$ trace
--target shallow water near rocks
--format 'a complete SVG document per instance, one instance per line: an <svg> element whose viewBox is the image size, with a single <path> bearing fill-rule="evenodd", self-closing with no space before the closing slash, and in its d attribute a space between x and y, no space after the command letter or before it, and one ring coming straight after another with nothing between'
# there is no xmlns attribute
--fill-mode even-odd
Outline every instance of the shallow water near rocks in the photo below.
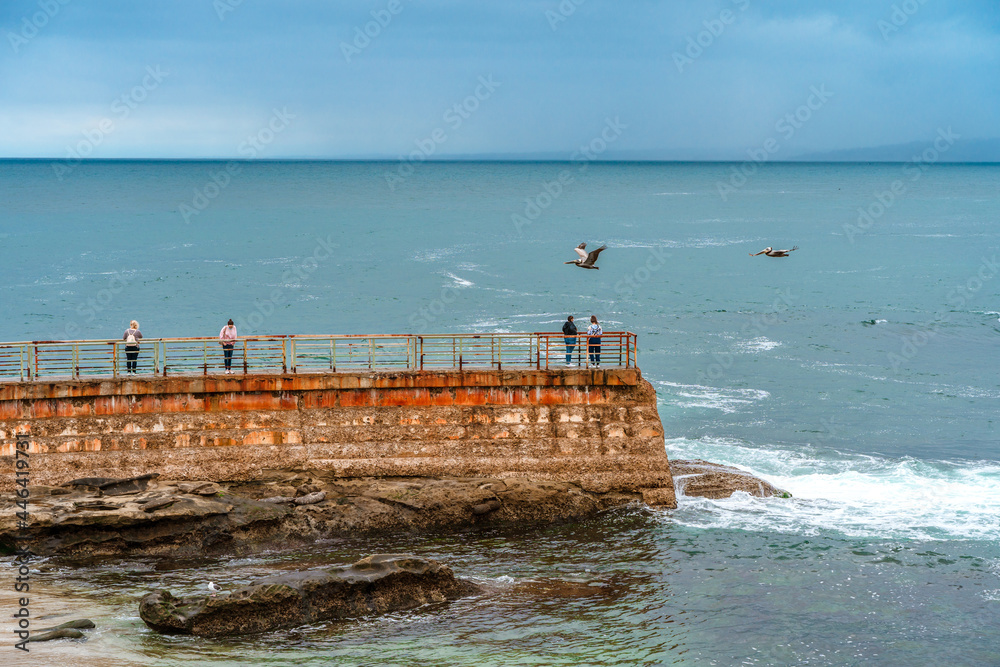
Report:
<svg viewBox="0 0 1000 667"><path fill-rule="evenodd" d="M676 524L669 512L637 508L612 511L588 521L525 531L492 531L368 540L339 540L300 552L195 561L127 561L112 569L101 565L40 563L37 580L45 582L35 595L46 608L64 610L68 618L89 617L98 625L85 639L32 646L32 655L76 665L285 664L487 665L884 664L995 664L1000 654L993 634L998 596L996 555L974 543L861 540L822 534L806 537L720 529L705 531ZM228 591L274 572L350 563L365 554L387 551L412 553L449 563L457 573L487 586L486 594L385 616L319 624L252 637L211 639L157 635L138 619L138 599L158 586L180 595L202 594L209 579Z"/></svg>

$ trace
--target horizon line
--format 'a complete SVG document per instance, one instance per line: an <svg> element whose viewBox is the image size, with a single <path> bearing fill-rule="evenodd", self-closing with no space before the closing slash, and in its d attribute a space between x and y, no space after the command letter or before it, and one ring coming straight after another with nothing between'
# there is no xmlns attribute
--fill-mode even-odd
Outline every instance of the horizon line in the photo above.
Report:
<svg viewBox="0 0 1000 667"><path fill-rule="evenodd" d="M469 156L426 159L419 162L444 164L471 163L578 164L582 163L627 164L641 163L662 164L735 164L752 163L757 165L776 164L907 164L913 160L883 159L831 159L823 160L811 159L757 160L745 159L673 159L635 158L579 160L564 158L523 158L483 157ZM299 162L330 163L377 163L391 164L411 162L407 160L371 157L328 157L238 158L216 157L117 157L72 159L51 157L0 157L0 162L62 162L71 161L75 164L111 162L196 162L277 163ZM968 165L1000 165L1000 159L990 160L949 160L942 157L935 164Z"/></svg>

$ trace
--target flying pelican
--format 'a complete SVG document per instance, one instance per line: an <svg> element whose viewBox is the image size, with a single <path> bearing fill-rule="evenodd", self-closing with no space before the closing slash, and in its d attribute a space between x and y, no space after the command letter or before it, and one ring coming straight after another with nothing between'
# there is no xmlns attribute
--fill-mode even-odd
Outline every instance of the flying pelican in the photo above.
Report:
<svg viewBox="0 0 1000 667"><path fill-rule="evenodd" d="M211 597L215 597L217 592L222 591L215 583L210 581L207 585L207 587L212 593Z"/></svg>
<svg viewBox="0 0 1000 667"><path fill-rule="evenodd" d="M600 253L608 247L604 244L599 248L588 253L585 251L586 243L582 243L574 249L581 258L573 261L564 262L564 264L574 264L579 267L587 269L592 269L599 270L599 267L595 266L597 260Z"/></svg>
<svg viewBox="0 0 1000 667"><path fill-rule="evenodd" d="M775 250L771 247L768 247L761 251L755 254L753 253L749 253L750 256L754 256L764 254L769 257L788 257L790 252L797 250L799 246L794 246L792 249Z"/></svg>

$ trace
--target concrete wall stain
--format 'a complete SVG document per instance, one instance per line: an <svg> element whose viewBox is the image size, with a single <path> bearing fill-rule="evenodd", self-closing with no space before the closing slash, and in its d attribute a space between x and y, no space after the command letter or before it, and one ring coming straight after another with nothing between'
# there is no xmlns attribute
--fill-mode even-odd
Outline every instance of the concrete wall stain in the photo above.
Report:
<svg viewBox="0 0 1000 667"><path fill-rule="evenodd" d="M248 481L265 470L296 468L321 470L343 476L517 476L579 482L591 490L673 488L653 389L636 368L603 370L443 371L153 378L0 384L0 459L12 466L16 432L29 433L34 483L54 485L85 476L125 477L156 471L171 479ZM12 490L12 476L4 476L0 490Z"/></svg>

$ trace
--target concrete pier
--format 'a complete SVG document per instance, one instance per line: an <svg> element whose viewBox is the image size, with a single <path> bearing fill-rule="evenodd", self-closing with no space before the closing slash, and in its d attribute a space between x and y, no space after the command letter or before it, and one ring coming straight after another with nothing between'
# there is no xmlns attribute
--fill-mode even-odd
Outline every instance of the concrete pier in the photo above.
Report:
<svg viewBox="0 0 1000 667"><path fill-rule="evenodd" d="M273 468L313 470L345 478L459 476L572 481L593 492L623 490L640 492L650 504L675 505L673 486L653 389L637 368L585 369L463 370L145 377L90 380L40 380L0 384L0 465L13 471L16 433L28 435L32 484L56 486L80 477L131 477L154 472L173 480L248 481ZM12 491L14 475L1 475L0 491Z"/></svg>

